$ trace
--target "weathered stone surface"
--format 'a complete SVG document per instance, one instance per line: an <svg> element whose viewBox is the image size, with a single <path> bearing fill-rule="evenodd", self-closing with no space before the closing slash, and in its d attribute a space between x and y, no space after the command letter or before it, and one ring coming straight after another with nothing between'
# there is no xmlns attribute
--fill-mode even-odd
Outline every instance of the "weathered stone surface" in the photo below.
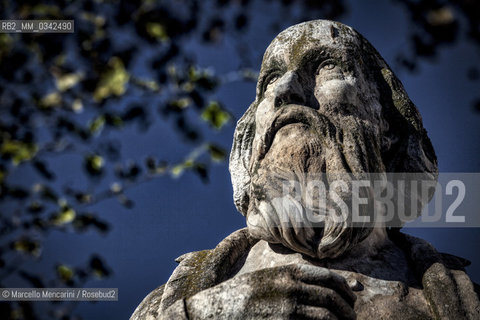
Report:
<svg viewBox="0 0 480 320"><path fill-rule="evenodd" d="M162 311L160 305L162 298L165 285L162 285L147 295L142 302L136 309L130 319L138 319L151 320L160 319L162 316ZM181 299L179 302L183 302Z"/></svg>
<svg viewBox="0 0 480 320"><path fill-rule="evenodd" d="M312 273L325 274L327 269L344 277L352 293L356 296L354 307L357 319L477 319L479 314L478 301L471 282L463 269L468 262L462 259L439 253L423 240L399 233L389 233L392 247L378 251L378 258L370 257L370 261L385 262L391 265L388 269L396 268L396 272L384 278L378 273L382 268L377 267L369 271L365 268L371 263L351 265L348 270L338 268L342 261L331 261L322 263L301 255L278 245L269 246L265 241L256 242L249 237L246 229L242 229L233 234L212 250L205 251L210 256L219 257L215 266L207 259L194 259L189 262L184 258L175 272L176 277L169 280L168 286L177 279L190 278L190 282L184 281L182 285L176 284L179 291L184 292L185 296L177 296L177 300L165 309L159 308L159 302L163 297L163 286L149 294L137 309L131 319L205 319L209 318L218 319L257 319L266 314L273 319L287 319L298 312L306 312L302 307L297 311L292 307L291 300L299 296L300 289L291 282L302 277L300 269L312 264ZM282 257L267 267L259 261L258 267L262 272L247 271L249 255L256 251L253 247L258 247L271 252L265 253L272 260L272 254L282 255ZM206 279L210 272L218 272L218 265L223 265L228 270L234 270L235 275L217 285L205 283L205 277L193 276L191 271L184 264L206 273ZM316 308L318 317L312 319L329 319L328 311L323 308ZM444 277L445 272L439 272L432 268L428 268L428 272L422 271L428 266L440 266L454 277ZM405 255L405 260L389 261L392 255L399 253L398 248L402 248L401 252ZM190 289L209 285L212 289L193 294ZM249 248L247 256L237 255L237 248ZM356 290L349 285L355 281L361 283L361 290ZM459 291L453 298L448 296L448 291ZM437 288L448 279L449 285L445 288ZM438 316L431 309L440 308ZM229 259L233 256L237 256L237 262ZM314 284L327 283L316 280ZM446 304L438 303L446 300L450 302ZM462 305L462 310L458 311L458 304ZM256 306L250 310L247 306ZM426 289L431 295L425 294Z"/></svg>
<svg viewBox="0 0 480 320"><path fill-rule="evenodd" d="M130 319L379 319L480 319L480 306L475 288L463 269L468 262L460 258L439 253L425 241L402 234L395 228L387 230L385 222L352 224L352 216L339 220L342 210L330 191L323 202L313 203L308 200L315 193L308 188L311 177L318 177L347 204L353 193L353 180L368 179L373 172L382 179L386 172L417 172L428 181L437 181L436 157L417 109L408 97L401 84L375 49L360 35L349 27L336 22L317 20L296 25L279 34L268 47L263 59L255 100L237 124L230 160L235 206L247 219L248 228L237 231L221 242L215 249L189 253L177 259L179 264L166 284L148 295ZM422 198L407 188L405 193L419 204L411 216L417 217L433 192ZM285 189L284 181L296 181L299 188ZM374 207L364 206L362 213L369 215ZM364 194L365 199L371 199L373 191L369 189ZM347 188L334 183L341 178Z"/></svg>

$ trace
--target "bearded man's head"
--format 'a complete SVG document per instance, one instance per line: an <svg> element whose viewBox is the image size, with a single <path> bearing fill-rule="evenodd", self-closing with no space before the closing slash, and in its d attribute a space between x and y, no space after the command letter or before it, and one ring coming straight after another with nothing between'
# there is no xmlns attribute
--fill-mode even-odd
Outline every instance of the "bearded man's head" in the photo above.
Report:
<svg viewBox="0 0 480 320"><path fill-rule="evenodd" d="M332 199L332 191L347 203L351 203L352 180L365 178L372 173L382 174L388 172L421 172L434 181L437 176L436 157L418 111L405 92L402 85L372 45L352 28L333 21L317 20L295 25L280 33L269 46L264 55L256 91L256 99L237 123L230 160L230 167L236 208L246 217L250 234L271 243L280 243L293 250L316 258L337 257L367 237L371 233L372 223L352 226L351 216L339 220L339 199ZM307 199L320 199L321 190L313 191L309 184L313 178L325 183L324 200L318 202ZM296 181L292 189L285 188L287 181ZM421 206L415 216L421 213ZM345 184L337 184L338 179Z"/></svg>

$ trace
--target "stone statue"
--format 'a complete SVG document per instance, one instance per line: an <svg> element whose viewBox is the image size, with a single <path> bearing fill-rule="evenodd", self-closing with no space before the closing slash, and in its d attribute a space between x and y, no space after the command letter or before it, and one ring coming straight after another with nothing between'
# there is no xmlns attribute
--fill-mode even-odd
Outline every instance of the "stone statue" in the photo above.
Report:
<svg viewBox="0 0 480 320"><path fill-rule="evenodd" d="M438 173L436 157L417 109L408 97L402 85L372 45L353 29L337 22L318 20L295 25L280 33L266 50L260 71L255 100L237 124L230 160L235 206L247 219L247 228L235 232L220 243L215 249L189 253L177 258L179 264L166 284L151 292L138 307L130 319L383 319L480 319L480 306L474 285L463 269L469 262L461 258L439 253L427 242L398 232L404 221L388 225L385 221L355 224L350 215L344 219L336 219L342 198L349 208L353 182L374 173L382 176L388 172L420 172L424 179L435 181ZM338 196L335 200L331 194L319 205L306 200L308 178L317 175ZM285 181L296 181L301 195L297 197L290 188L285 189ZM412 218L417 217L431 196L430 192L413 214ZM346 184L334 184L340 177ZM368 215L372 206L361 211ZM366 191L366 198L370 199L373 193Z"/></svg>

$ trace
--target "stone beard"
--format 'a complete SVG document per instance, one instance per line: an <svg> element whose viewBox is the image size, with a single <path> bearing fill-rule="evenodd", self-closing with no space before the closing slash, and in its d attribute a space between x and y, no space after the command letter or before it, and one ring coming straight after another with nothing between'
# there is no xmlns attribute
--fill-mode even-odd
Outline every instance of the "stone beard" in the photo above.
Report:
<svg viewBox="0 0 480 320"><path fill-rule="evenodd" d="M332 198L331 193L327 192L326 203L316 198L315 191L307 185L317 177L329 187L340 178L351 190L351 184L347 179L362 178L363 174L369 172L367 160L361 150L354 148L342 149L339 141L354 141L356 135L363 138L354 145L359 148L374 148L379 146L378 136L375 125L355 121L350 117L338 117L339 122L320 115L314 110L301 110L296 106L290 105L279 111L282 117L294 111L296 116L309 113L313 123L296 123L285 126L278 130L267 153L253 165L250 204L247 215L247 224L252 235L271 243L280 243L294 251L303 253L315 258L332 258L337 257L368 236L372 229L369 225L351 227L351 218L342 219L341 209ZM340 195L344 203L350 203L350 193L337 185L335 194ZM291 188L287 194L284 189L292 181L298 182L297 189ZM383 166L379 160L376 167ZM324 133L318 132L319 128L323 128ZM304 195L299 199L295 194ZM356 168L355 172L349 169Z"/></svg>
<svg viewBox="0 0 480 320"><path fill-rule="evenodd" d="M333 24L327 21L315 21L316 25L305 23L285 30L272 42L265 53L257 87L257 98L238 124L230 164L237 208L246 215L249 232L255 237L271 243L280 243L293 250L315 258L333 258L338 257L369 236L372 230L373 224L351 226L351 217L337 219L341 214L328 189L333 190L347 204L351 205L351 183L353 179L365 179L371 173L381 173L389 170L429 172L433 181L436 177L436 160L428 138L422 130L420 117L412 103L407 99L405 108L410 108L421 130L413 134L401 130L402 120L392 128L389 122L399 116L393 101L385 98L385 91L401 90L404 95L403 88L390 89L388 81L396 80L376 51L351 28ZM327 186L327 197L325 202L307 201L316 197L307 185L312 178L322 176ZM408 147L398 140L407 138L407 142L421 150L421 154L408 154L407 168L398 166L389 158ZM285 181L296 181L300 190L285 193ZM339 179L347 183L348 191L332 182ZM320 216L320 212L326 212L319 223L310 223ZM370 55L358 54L367 48ZM383 86L379 86L378 79L382 78ZM300 199L292 193L302 194Z"/></svg>

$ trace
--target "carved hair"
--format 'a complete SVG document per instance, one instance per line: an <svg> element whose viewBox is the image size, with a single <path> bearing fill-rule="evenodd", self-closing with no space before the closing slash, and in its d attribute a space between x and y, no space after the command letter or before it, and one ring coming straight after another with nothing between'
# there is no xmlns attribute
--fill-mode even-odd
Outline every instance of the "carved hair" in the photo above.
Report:
<svg viewBox="0 0 480 320"><path fill-rule="evenodd" d="M423 126L422 119L418 110L406 93L404 87L378 52L363 36L351 28L340 23L322 20L315 20L293 26L288 29L309 27L315 29L335 26L338 30L344 30L356 39L353 44L355 49L367 53L361 55L364 69L368 80L376 83L379 93L379 99L382 106L382 115L387 122L389 127L384 138L387 142L382 154L382 158L387 172L416 173L421 173L435 182L438 176L437 159L432 145ZM249 203L250 177L249 166L252 154L252 144L255 134L255 114L259 101L255 100L237 123L230 158L230 170L234 193L234 202L238 211L246 216ZM418 216L423 208L419 208L417 214ZM428 200L434 195L432 190Z"/></svg>

